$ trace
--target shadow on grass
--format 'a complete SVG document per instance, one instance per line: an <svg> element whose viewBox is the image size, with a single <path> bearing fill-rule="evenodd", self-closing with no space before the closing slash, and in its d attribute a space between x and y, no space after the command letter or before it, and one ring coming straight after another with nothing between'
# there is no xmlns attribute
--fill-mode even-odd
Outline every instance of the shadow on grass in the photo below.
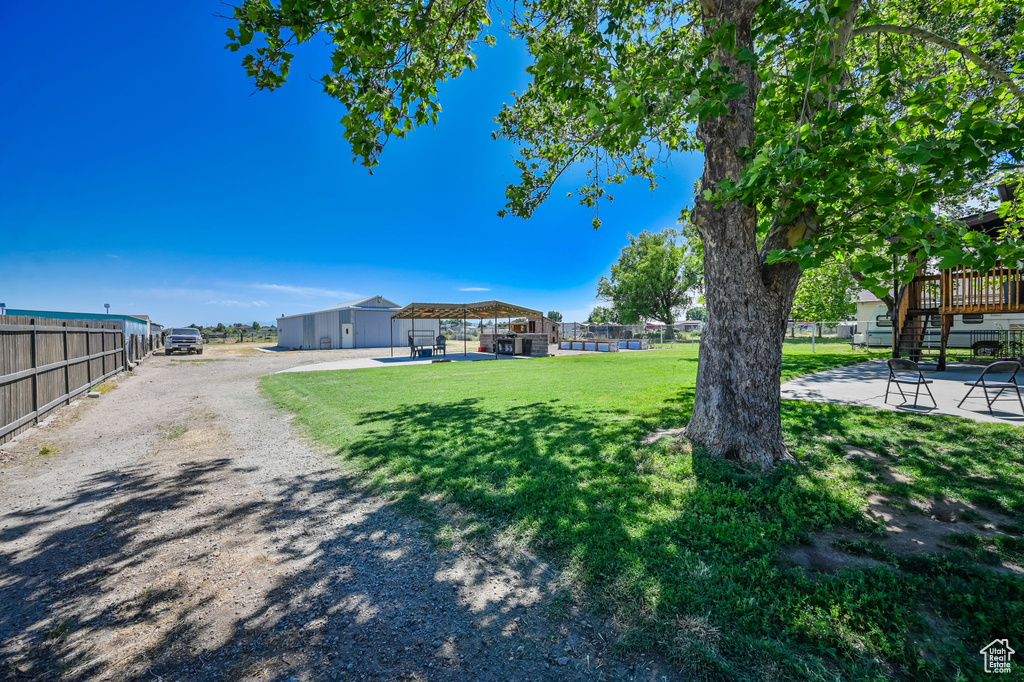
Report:
<svg viewBox="0 0 1024 682"><path fill-rule="evenodd" d="M465 399L454 403L405 405L393 410L367 412L358 423L371 426L369 432L338 453L370 472L386 472L389 492L416 495L438 493L504 527L514 523L527 535L547 538L577 534L580 544L572 550L586 555L601 545L616 546L629 540L625 528L643 512L645 499L653 492L638 472L631 445L647 430L645 423L631 418L626 409L599 412L560 407L557 399L542 403L529 403L499 412L480 409L478 399Z"/></svg>
<svg viewBox="0 0 1024 682"><path fill-rule="evenodd" d="M919 415L882 410L798 401L783 401L783 421L787 437L797 453L813 459L811 445L817 445L834 457L844 457L846 443L890 457L890 464L906 474L910 482L883 481L864 476L858 479L866 494L874 493L935 499L954 498L1007 514L1024 512L1024 429L1013 425L981 424L957 417L937 415ZM850 463L866 474L876 473L877 463L865 458L856 458Z"/></svg>
<svg viewBox="0 0 1024 682"><path fill-rule="evenodd" d="M864 498L871 493L962 496L994 503L1007 512L1019 511L1023 489L1005 467L1019 458L1005 440L1015 432L954 420L791 401L784 402L785 433L802 464L758 476L729 463L692 455L687 446L665 443L646 448L637 441L654 426L684 425L692 407L693 392L687 388L666 399L664 410L636 419L626 410L595 410L563 405L556 399L494 410L473 397L454 402L413 404L363 413L357 424L367 430L337 449L338 456L424 513L422 499L454 503L482 522L477 530L488 535L503 531L547 552L595 594L626 628L626 641L635 647L658 647L688 671L712 678L775 671L783 676L880 675L887 668L921 679L939 679L974 656L962 643L950 649L948 640L927 646L932 629L913 600L927 600L958 615L943 626L974 638L1009 626L1008 618L981 619L961 610L964 600L1006 597L1011 615L1020 609L1021 584L1017 578L988 575L982 567L958 566L953 581L937 578L950 564L927 559L916 576L899 574L887 567L844 569L833 575L810 576L778 559L781 547L807 542L811 533L841 525L864 529ZM909 488L843 470L846 443L900 453L901 462L915 471ZM810 356L788 361L791 371L812 371L817 365L834 366L834 360ZM985 463L970 455L971 447L994 452Z"/></svg>
<svg viewBox="0 0 1024 682"><path fill-rule="evenodd" d="M359 423L370 430L338 450L338 455L395 494L419 506L423 497L453 502L482 521L480 530L489 534L503 531L522 538L557 558L573 577L588 585L625 628L630 646L661 649L690 672L704 668L699 677L743 675L771 669L800 677L810 668L825 674L834 663L826 652L840 650L839 658L865 665L862 644L834 625L820 627L797 623L802 604L831 601L814 581L778 569L778 548L806 540L809 532L838 523L853 523L861 517L860 498L846 490L835 495L824 472L811 468L782 468L766 476L750 473L730 463L692 456L687 446L667 443L645 448L637 440L650 430L651 421L630 419L625 411L592 411L561 407L558 400L495 411L482 408L479 399L465 399L457 402L416 404L365 413ZM692 391L679 391L657 421L669 424L684 422L692 403ZM905 622L893 637L907 642ZM866 630L883 625L867 618Z"/></svg>

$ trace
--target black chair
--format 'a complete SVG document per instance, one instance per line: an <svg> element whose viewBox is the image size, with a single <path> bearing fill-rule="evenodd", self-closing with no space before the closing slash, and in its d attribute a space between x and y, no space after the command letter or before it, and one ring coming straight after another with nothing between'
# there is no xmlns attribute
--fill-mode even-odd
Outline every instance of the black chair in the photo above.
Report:
<svg viewBox="0 0 1024 682"><path fill-rule="evenodd" d="M891 385L895 382L905 404L908 399L902 388L902 384L915 385L914 406L917 407L920 387L924 386L935 408L937 404L928 386L933 380L924 378L918 364L909 360L897 358L887 360L890 372L886 389L885 402L887 403Z"/></svg>
<svg viewBox="0 0 1024 682"><path fill-rule="evenodd" d="M995 416L991 405L999 398L1003 392L1011 389L1015 391L1024 415L1024 400L1021 396L1020 387L1016 380L1016 374L1021 370L1021 363L1013 360L996 361L987 366L977 381L963 383L971 388L957 406L959 408L977 387L981 387L991 416ZM1009 375L1005 381L990 379L990 375ZM989 399L989 389L998 390L994 398Z"/></svg>
<svg viewBox="0 0 1024 682"><path fill-rule="evenodd" d="M442 335L438 335L435 340L435 353L443 353L446 357L446 337Z"/></svg>
<svg viewBox="0 0 1024 682"><path fill-rule="evenodd" d="M409 338L410 357L415 357L417 353L417 346L414 337L410 335Z"/></svg>

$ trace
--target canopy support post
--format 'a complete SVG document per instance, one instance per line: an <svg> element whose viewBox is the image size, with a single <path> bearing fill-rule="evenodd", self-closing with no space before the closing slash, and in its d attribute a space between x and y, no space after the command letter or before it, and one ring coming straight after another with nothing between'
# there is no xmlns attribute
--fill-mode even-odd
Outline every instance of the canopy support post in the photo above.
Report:
<svg viewBox="0 0 1024 682"><path fill-rule="evenodd" d="M390 355L393 359L394 355L394 341L393 337L395 316L392 316L390 323Z"/></svg>

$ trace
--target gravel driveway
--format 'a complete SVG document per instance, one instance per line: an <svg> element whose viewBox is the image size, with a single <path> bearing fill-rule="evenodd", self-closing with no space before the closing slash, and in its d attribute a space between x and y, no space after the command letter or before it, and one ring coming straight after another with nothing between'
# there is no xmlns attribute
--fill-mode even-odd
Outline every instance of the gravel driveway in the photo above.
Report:
<svg viewBox="0 0 1024 682"><path fill-rule="evenodd" d="M297 435L288 418L258 394L259 377L299 364L350 357L344 351L264 354L251 349L210 347L204 357L152 357L103 396L63 409L53 421L0 447L0 641L0 677L35 679L525 680L647 680L676 678L664 664L647 656L618 660L611 650L613 626L576 608L554 585L554 571L528 561L513 565L480 554L436 551L421 536L416 522L392 509L388 501L361 490L338 466Z"/></svg>

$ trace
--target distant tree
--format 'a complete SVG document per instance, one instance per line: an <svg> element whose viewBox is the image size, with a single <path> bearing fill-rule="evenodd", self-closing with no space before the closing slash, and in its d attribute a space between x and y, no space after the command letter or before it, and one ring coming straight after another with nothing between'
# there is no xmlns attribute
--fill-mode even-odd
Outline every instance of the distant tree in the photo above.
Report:
<svg viewBox="0 0 1024 682"><path fill-rule="evenodd" d="M225 326L222 322L218 322L215 329L219 333L223 333L227 330Z"/></svg>
<svg viewBox="0 0 1024 682"><path fill-rule="evenodd" d="M855 305L853 301L860 286L846 262L831 260L819 267L805 272L797 288L793 304L792 319L810 322L837 321L850 319L855 312Z"/></svg>
<svg viewBox="0 0 1024 682"><path fill-rule="evenodd" d="M202 327L194 323L193 323L189 325L190 328L194 328L194 329L202 331Z"/></svg>
<svg viewBox="0 0 1024 682"><path fill-rule="evenodd" d="M557 311L548 311L547 316L552 322L559 323L563 321L563 317L561 313Z"/></svg>
<svg viewBox="0 0 1024 682"><path fill-rule="evenodd" d="M702 307L695 307L689 309L686 314L685 320L706 321L706 309Z"/></svg>
<svg viewBox="0 0 1024 682"><path fill-rule="evenodd" d="M700 257L686 247L683 232L669 228L657 233L644 231L635 236L629 235L629 244L623 248L617 263L612 266L610 276L601 278L598 284L598 297L611 303L619 322L623 324L638 324L644 320L657 320L670 327L675 323L677 314L692 301L702 282L702 266Z"/></svg>
<svg viewBox="0 0 1024 682"><path fill-rule="evenodd" d="M597 306L591 311L586 322L596 324L616 324L619 322L615 312L612 308L601 306Z"/></svg>
<svg viewBox="0 0 1024 682"><path fill-rule="evenodd" d="M252 324L253 329L257 331L261 329L261 325L258 321L254 321Z"/></svg>

